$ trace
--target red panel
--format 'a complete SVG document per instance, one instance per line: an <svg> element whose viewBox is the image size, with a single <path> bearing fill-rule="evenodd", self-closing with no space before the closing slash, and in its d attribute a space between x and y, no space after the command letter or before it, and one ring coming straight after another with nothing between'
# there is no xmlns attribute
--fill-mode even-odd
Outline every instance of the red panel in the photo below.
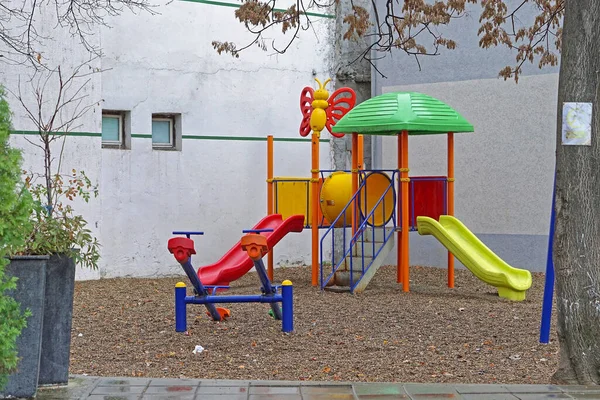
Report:
<svg viewBox="0 0 600 400"><path fill-rule="evenodd" d="M411 177L409 197L409 225L416 228L416 216L426 216L438 220L440 215L446 214L446 203L447 199L446 190L446 176L420 176L418 177Z"/></svg>

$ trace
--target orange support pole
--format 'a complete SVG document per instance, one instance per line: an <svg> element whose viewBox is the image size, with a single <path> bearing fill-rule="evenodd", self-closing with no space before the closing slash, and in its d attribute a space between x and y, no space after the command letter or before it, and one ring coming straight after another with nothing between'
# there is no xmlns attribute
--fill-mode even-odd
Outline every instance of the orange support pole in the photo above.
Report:
<svg viewBox="0 0 600 400"><path fill-rule="evenodd" d="M448 215L454 215L454 145L454 136L452 132L448 132L448 155L447 159L448 163L447 179L448 183L447 200L447 211ZM448 251L448 288L454 288L454 257L452 253Z"/></svg>
<svg viewBox="0 0 600 400"><path fill-rule="evenodd" d="M273 139L273 135L268 135L267 138L267 214L270 215L274 213L274 192L273 181L274 161L273 146L274 142ZM273 250L270 250L268 254L268 276L271 281L273 280L273 273L274 265L273 254Z"/></svg>
<svg viewBox="0 0 600 400"><path fill-rule="evenodd" d="M312 238L312 286L317 286L318 282L319 268L319 224L318 211L320 206L319 199L319 133L313 131L311 138L312 156L311 170L312 200L311 228Z"/></svg>
<svg viewBox="0 0 600 400"><path fill-rule="evenodd" d="M404 292L409 292L409 187L408 148L408 131L403 131L401 136L402 146L402 158L401 175L402 197L402 239L401 243L402 251L401 265L402 273L402 283Z"/></svg>
<svg viewBox="0 0 600 400"><path fill-rule="evenodd" d="M358 169L363 171L364 167L364 136L362 135L358 135L357 154L358 152Z"/></svg>
<svg viewBox="0 0 600 400"><path fill-rule="evenodd" d="M397 208L396 215L397 237L397 241L396 245L397 251L397 283L401 283L403 278L401 267L402 253L402 249L401 245L404 232L401 230L402 212L402 191L400 171L401 171L403 163L402 156L402 138L401 134L398 134L397 141L397 150L398 174L397 178L398 182L397 187Z"/></svg>
<svg viewBox="0 0 600 400"><path fill-rule="evenodd" d="M352 133L352 150L351 154L352 158L352 166L351 170L352 174L352 193L353 195L357 192L358 188L358 171L359 149L359 135L356 133ZM356 233L357 229L358 215L358 201L357 203L358 198L356 198L353 203L352 208L352 236Z"/></svg>

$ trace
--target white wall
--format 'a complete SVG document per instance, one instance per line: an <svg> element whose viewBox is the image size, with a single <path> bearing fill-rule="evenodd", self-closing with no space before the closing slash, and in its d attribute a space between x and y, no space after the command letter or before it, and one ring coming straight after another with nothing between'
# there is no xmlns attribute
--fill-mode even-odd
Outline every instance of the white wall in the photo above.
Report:
<svg viewBox="0 0 600 400"><path fill-rule="evenodd" d="M214 262L240 238L242 229L250 227L266 214L266 141L227 140L233 137L265 138L269 133L278 138L297 138L300 119L299 96L303 86L314 85L313 70L320 79L331 76L332 52L328 35L333 26L333 19L315 18L317 30L304 32L300 40L281 56L251 48L236 59L228 55L218 55L211 45L212 40L227 40L242 44L251 38L233 16L234 8L189 2L176 1L159 4L160 15L127 14L108 20L110 28L101 28L101 39L104 55L101 61L103 72L90 90L101 102L85 119L79 131L100 133L101 129L101 109L130 111L132 137L130 150L102 149L100 137L69 137L66 154L66 166L84 169L100 186L100 197L88 205L79 207L102 243L100 267L98 271L78 270L77 279L120 276L152 276L182 272L165 246L173 230L204 230L206 235L195 240L198 254L194 261L196 266ZM181 151L152 150L151 139L138 136L151 134L151 115L158 112L181 113L183 141ZM308 177L310 173L310 143L275 142L275 174ZM286 237L276 249L277 261L289 262L310 260L310 233ZM15 143L26 149L27 163L32 162L34 153L22 136L15 136ZM326 168L330 167L329 144L324 142L321 146L321 163ZM31 130L22 114L16 113L14 121L15 129ZM197 136L217 136L224 140L206 140ZM270 32L268 38L278 37L277 32ZM8 80L11 85L16 75L12 73ZM64 49L67 57L74 50Z"/></svg>

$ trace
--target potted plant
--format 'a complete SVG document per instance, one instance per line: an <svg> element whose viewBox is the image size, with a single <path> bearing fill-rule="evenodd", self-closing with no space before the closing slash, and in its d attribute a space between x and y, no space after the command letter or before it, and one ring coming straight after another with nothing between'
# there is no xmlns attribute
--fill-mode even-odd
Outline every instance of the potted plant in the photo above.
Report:
<svg viewBox="0 0 600 400"><path fill-rule="evenodd" d="M72 74L64 76L60 68L46 72L38 72L31 78L34 102L30 103L22 96L20 85L17 93L13 93L26 112L27 116L37 129L36 141L26 137L28 142L42 150L43 171L26 171L25 184L33 199L33 211L30 216L31 229L23 231L24 245L17 255L44 255L49 257L46 273L44 319L42 339L42 351L38 385L64 384L68 382L73 297L76 265L96 269L99 258L99 244L82 215L76 213L74 207L77 201L87 202L98 195L97 186L93 184L83 171L72 169L65 173L64 146L68 133L79 127L79 121L95 104L84 105L87 98L84 88L90 81L89 75L95 71L83 70L87 63L74 69Z"/></svg>
<svg viewBox="0 0 600 400"><path fill-rule="evenodd" d="M41 349L41 337L43 317L45 278L47 257L17 257L9 259L8 256L23 249L25 240L24 234L31 228L30 218L32 210L32 200L21 179L21 155L19 151L10 147L9 140L11 125L11 117L4 90L0 85L0 396L31 397L36 393Z"/></svg>

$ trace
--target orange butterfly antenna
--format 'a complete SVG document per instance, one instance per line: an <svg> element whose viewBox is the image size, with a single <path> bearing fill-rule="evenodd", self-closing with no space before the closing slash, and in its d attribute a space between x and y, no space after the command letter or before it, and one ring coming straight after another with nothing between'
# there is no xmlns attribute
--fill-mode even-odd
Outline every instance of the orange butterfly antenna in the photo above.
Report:
<svg viewBox="0 0 600 400"><path fill-rule="evenodd" d="M319 90L324 90L326 86L331 80L331 78L328 78L323 84L318 80L320 79L315 78L315 80L319 85Z"/></svg>

